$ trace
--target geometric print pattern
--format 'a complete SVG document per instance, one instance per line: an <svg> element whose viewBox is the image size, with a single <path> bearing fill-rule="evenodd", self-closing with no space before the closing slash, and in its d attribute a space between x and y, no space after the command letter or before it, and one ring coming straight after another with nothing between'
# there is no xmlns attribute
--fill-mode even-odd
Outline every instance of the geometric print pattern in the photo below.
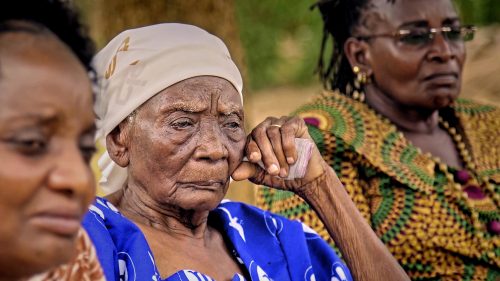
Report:
<svg viewBox="0 0 500 281"><path fill-rule="evenodd" d="M322 96L294 113L303 118L308 126L310 133L326 162L334 169L353 201L378 235L413 280L500 280L500 235L488 231L488 224L500 221L500 111L496 108L461 99L445 111L451 112L463 131L463 137L468 144L475 170L470 172L474 180L486 196L481 201L466 197L454 175L455 170L441 163L431 156L423 153L403 136L392 123L376 113L366 105L336 92L325 92ZM311 227L334 246L324 227L312 209L300 198L288 192L262 187L257 191L257 206L294 219L299 219Z"/></svg>

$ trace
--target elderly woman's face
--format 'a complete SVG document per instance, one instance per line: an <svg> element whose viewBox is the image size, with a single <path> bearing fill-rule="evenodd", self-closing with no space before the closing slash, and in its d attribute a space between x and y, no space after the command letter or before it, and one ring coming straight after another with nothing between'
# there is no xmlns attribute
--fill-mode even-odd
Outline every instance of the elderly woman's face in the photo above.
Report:
<svg viewBox="0 0 500 281"><path fill-rule="evenodd" d="M144 104L138 111L131 125L129 147L128 146L130 176L129 181L146 189L153 199L162 204L166 204L186 210L202 210L213 209L219 204L226 192L231 174L241 161L246 138L243 126L243 108L239 94L231 83L222 78L206 76L187 79L169 87Z"/></svg>
<svg viewBox="0 0 500 281"><path fill-rule="evenodd" d="M0 157L1 161L0 178L0 276L9 276L14 278L43 271L70 260L75 251L75 239L80 228L80 222L94 196L95 188L93 175L88 163L93 152L94 115L92 109L92 99L90 83L85 71L75 57L56 39L47 35L34 35L21 32L0 35Z"/></svg>

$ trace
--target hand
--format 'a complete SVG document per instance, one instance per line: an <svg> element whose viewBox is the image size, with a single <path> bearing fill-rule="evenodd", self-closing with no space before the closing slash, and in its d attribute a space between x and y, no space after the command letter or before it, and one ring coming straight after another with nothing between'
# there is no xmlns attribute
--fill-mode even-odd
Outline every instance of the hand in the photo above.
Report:
<svg viewBox="0 0 500 281"><path fill-rule="evenodd" d="M248 137L245 152L248 162L243 161L233 173L232 178L237 181L248 179L254 183L294 192L298 191L301 187L310 182L322 174L328 166L322 158L316 146L314 145L310 160L305 174L303 178L291 180L285 180L289 172L289 166L293 164L297 161L297 153L295 145L295 138L300 138L312 140L308 132L307 127L301 118L284 116L280 118L269 117L252 130ZM265 169L261 168L258 164L260 160L264 165Z"/></svg>

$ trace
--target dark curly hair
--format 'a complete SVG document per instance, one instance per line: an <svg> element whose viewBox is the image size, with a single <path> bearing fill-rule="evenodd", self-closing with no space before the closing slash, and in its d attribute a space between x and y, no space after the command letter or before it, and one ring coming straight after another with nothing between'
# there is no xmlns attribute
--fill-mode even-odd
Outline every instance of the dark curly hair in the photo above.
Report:
<svg viewBox="0 0 500 281"><path fill-rule="evenodd" d="M343 93L349 93L348 85L353 86L355 77L348 60L344 53L344 45L347 39L351 36L354 29L360 24L360 20L362 13L372 7L371 0L320 0L310 8L318 7L324 23L322 40L319 60L317 70L325 88L335 90L339 90ZM330 54L329 61L325 66L325 56L328 39L332 39L332 50ZM394 4L394 0L386 0Z"/></svg>
<svg viewBox="0 0 500 281"><path fill-rule="evenodd" d="M94 73L91 65L91 61L95 51L95 47L87 32L86 28L81 24L78 18L78 13L68 3L61 0L3 0L0 12L0 32L22 32L43 33L46 28L54 34L66 45L70 48L89 72ZM15 23L21 21L32 23L31 25L21 25Z"/></svg>

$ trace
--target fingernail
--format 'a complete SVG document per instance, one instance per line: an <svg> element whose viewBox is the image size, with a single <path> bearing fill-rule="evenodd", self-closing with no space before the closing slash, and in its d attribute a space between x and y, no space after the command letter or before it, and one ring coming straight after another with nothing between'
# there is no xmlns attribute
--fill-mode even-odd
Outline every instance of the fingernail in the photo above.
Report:
<svg viewBox="0 0 500 281"><path fill-rule="evenodd" d="M287 177L287 172L285 168L281 168L280 173L280 177L283 178Z"/></svg>
<svg viewBox="0 0 500 281"><path fill-rule="evenodd" d="M287 163L289 164L293 164L294 162L294 158L292 157L287 157Z"/></svg>
<svg viewBox="0 0 500 281"><path fill-rule="evenodd" d="M268 172L271 174L277 173L279 170L278 166L275 164L271 164L268 169Z"/></svg>
<svg viewBox="0 0 500 281"><path fill-rule="evenodd" d="M249 160L256 161L258 160L258 153L256 152L252 152L249 157L251 159Z"/></svg>

